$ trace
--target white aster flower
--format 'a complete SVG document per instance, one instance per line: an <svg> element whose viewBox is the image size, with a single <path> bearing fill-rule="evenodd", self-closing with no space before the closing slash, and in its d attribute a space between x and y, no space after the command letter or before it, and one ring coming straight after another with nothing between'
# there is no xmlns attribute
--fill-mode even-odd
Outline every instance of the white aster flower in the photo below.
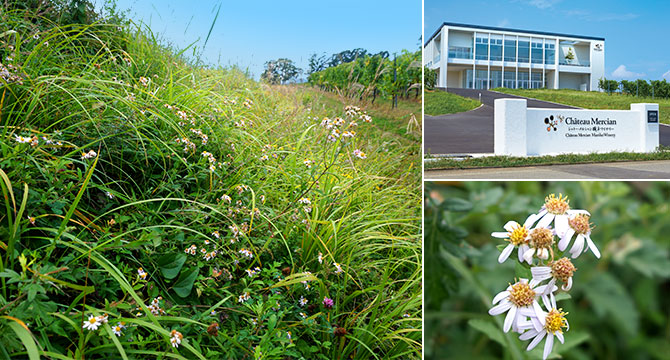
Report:
<svg viewBox="0 0 670 360"><path fill-rule="evenodd" d="M547 285L536 286L539 284L532 280L529 283L527 279L522 278L516 283L508 286L506 290L499 293L493 299L492 304L497 304L489 310L489 314L493 316L508 312L504 321L503 331L507 332L511 329L517 332L521 332L519 325L524 321L526 316L536 320L532 322L535 327L539 331L544 324L544 318L540 316L544 313L536 299L541 298L547 308L551 307L551 302L554 298L553 292L557 290L555 286L546 291Z"/></svg>
<svg viewBox="0 0 670 360"><path fill-rule="evenodd" d="M172 330L170 336L171 336L170 341L172 346L176 348L180 345L183 339L183 335L179 332L175 330Z"/></svg>
<svg viewBox="0 0 670 360"><path fill-rule="evenodd" d="M532 221L527 225L532 226L537 221L537 227L548 227L553 221L555 232L558 236L562 236L569 228L568 221L570 215L581 213L590 214L584 210L571 210L569 204L569 200L560 193L558 198L553 194L551 194L545 198L545 203L537 214L531 215Z"/></svg>
<svg viewBox="0 0 670 360"><path fill-rule="evenodd" d="M508 221L503 227L507 232L495 232L491 233L491 237L502 238L510 242L502 251L498 259L499 263L505 262L515 247L518 247L518 257L520 262L523 262L523 255L529 248L528 244L529 238L529 230L525 223L523 226L514 221Z"/></svg>
<svg viewBox="0 0 670 360"><path fill-rule="evenodd" d="M97 330L101 325L102 324L99 318L93 315L90 315L87 321L84 322L82 328L93 331Z"/></svg>
<svg viewBox="0 0 670 360"><path fill-rule="evenodd" d="M600 252L590 237L591 231L591 225L589 222L590 217L586 214L579 213L572 216L568 221L569 228L561 238L558 244L559 250L564 251L567 247L574 234L577 234L574 244L569 251L571 254L572 258L576 258L582 253L590 249L597 258L600 258ZM584 245L585 239L588 246L585 249Z"/></svg>
<svg viewBox="0 0 670 360"><path fill-rule="evenodd" d="M553 253L552 247L554 243L555 230L543 227L536 227L530 231L528 244L529 248L523 255L523 259L531 265L533 256L537 257L544 260L548 259L550 254Z"/></svg>
<svg viewBox="0 0 670 360"><path fill-rule="evenodd" d="M572 286L572 279L573 273L577 270L570 260L564 257L555 261L550 261L547 266L539 266L531 267L531 272L534 280L539 283L545 280L550 279L547 285L549 285L545 291L553 288L557 281L561 281L563 283L562 288L565 291L569 291Z"/></svg>
<svg viewBox="0 0 670 360"><path fill-rule="evenodd" d="M569 325L565 317L566 313L562 312L562 309L556 309L555 304L548 313L543 313L542 316L543 328L539 330L529 327L529 323L522 326L529 329L518 338L521 340L526 340L533 339L527 347L527 351L531 350L535 347L546 337L543 354L543 360L546 360L552 350L554 342L554 335L562 343L564 343L564 338L562 328L565 327L569 330Z"/></svg>

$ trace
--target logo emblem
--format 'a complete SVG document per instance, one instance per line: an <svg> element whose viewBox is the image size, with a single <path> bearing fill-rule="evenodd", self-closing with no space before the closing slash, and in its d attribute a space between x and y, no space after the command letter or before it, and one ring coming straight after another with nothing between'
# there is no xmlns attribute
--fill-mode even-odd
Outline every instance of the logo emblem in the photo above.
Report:
<svg viewBox="0 0 670 360"><path fill-rule="evenodd" d="M558 127L558 125L564 121L564 116L558 115L557 114L556 118L552 115L544 119L544 124L548 125L546 129L549 133L551 130L556 131L557 131Z"/></svg>
<svg viewBox="0 0 670 360"><path fill-rule="evenodd" d="M595 44L594 49L596 51L602 51L603 49L603 45L599 43L597 44Z"/></svg>

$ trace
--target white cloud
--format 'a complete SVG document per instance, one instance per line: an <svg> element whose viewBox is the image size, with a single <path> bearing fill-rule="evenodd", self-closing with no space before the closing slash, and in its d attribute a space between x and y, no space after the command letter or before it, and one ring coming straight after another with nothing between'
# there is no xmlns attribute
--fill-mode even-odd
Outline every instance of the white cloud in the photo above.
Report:
<svg viewBox="0 0 670 360"><path fill-rule="evenodd" d="M637 73L627 70L625 64L624 66L623 64L618 67L612 72L612 77L614 78L625 79L636 79L644 76L646 74L642 73Z"/></svg>
<svg viewBox="0 0 670 360"><path fill-rule="evenodd" d="M639 17L639 14L631 13L604 13L600 12L595 14L585 10L577 9L567 10L562 13L569 17L576 17L582 19L586 21L601 22L612 21L626 21L635 19Z"/></svg>
<svg viewBox="0 0 670 360"><path fill-rule="evenodd" d="M520 2L536 7L540 9L544 9L549 8L563 0L516 0L516 2Z"/></svg>
<svg viewBox="0 0 670 360"><path fill-rule="evenodd" d="M508 27L510 25L510 21L506 18L498 22L497 26L500 27Z"/></svg>
<svg viewBox="0 0 670 360"><path fill-rule="evenodd" d="M661 78L664 78L668 80L670 80L670 70L669 70L661 76L663 77Z"/></svg>

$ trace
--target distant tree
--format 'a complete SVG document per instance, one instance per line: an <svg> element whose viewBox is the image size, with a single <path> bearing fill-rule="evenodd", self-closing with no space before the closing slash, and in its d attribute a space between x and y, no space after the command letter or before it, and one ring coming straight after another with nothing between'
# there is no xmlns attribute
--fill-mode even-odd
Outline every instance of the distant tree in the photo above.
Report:
<svg viewBox="0 0 670 360"><path fill-rule="evenodd" d="M291 59L281 58L276 60L272 60L265 63L265 71L261 75L261 79L271 84L283 84L293 79L296 79L303 71L295 65Z"/></svg>
<svg viewBox="0 0 670 360"><path fill-rule="evenodd" d="M619 86L619 82L615 80L608 80L604 78L601 78L598 83L598 87L609 94L618 90Z"/></svg>
<svg viewBox="0 0 670 360"><path fill-rule="evenodd" d="M308 65L309 67L308 71L308 75L325 69L327 67L328 59L326 55L324 54L320 55L320 56L315 53L310 56Z"/></svg>
<svg viewBox="0 0 670 360"><path fill-rule="evenodd" d="M331 67L337 66L344 63L349 63L354 61L359 58L365 57L368 53L367 50L361 48L357 48L352 50L346 50L332 55L328 63L328 66Z"/></svg>

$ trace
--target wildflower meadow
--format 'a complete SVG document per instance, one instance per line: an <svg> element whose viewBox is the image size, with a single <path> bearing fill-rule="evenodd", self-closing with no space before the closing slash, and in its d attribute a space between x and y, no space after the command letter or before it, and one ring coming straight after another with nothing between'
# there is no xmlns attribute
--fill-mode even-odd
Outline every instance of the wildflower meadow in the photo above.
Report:
<svg viewBox="0 0 670 360"><path fill-rule="evenodd" d="M186 359L411 359L421 358L421 190L420 143L418 138L377 115L361 103L307 86L273 86L255 81L239 69L205 66L182 50L158 42L149 30L118 15L106 18L87 11L87 21L65 21L63 16L0 5L0 185L3 195L0 214L0 358L109 359L169 358Z"/></svg>

